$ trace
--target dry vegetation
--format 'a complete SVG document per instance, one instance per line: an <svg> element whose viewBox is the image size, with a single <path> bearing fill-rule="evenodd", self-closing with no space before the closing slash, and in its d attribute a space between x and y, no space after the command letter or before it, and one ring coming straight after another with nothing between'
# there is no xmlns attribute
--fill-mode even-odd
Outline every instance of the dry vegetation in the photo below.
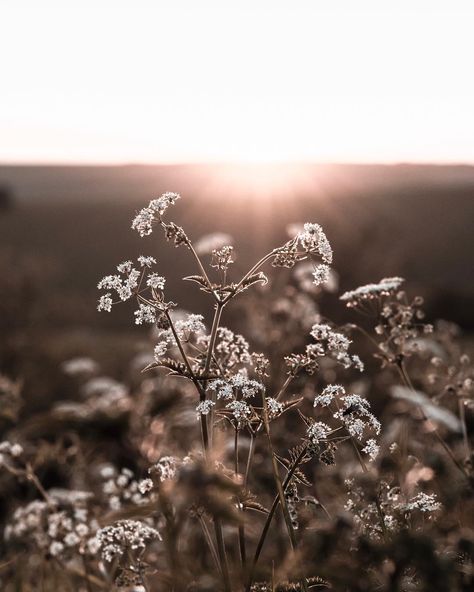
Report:
<svg viewBox="0 0 474 592"><path fill-rule="evenodd" d="M133 322L150 325L149 348L131 354L120 381L104 374L96 360L86 357L64 360L65 389L72 394L37 412L22 413L22 382L3 375L0 386L3 441L0 445L3 537L0 577L3 591L101 590L266 592L298 590L405 591L469 591L474 585L472 414L474 409L474 368L463 348L458 328L447 322L425 322L422 299L410 295L400 277L390 277L341 294L339 306L349 308L351 322L336 327L318 306L323 293L338 291L330 243L318 223L290 229L290 240L266 254L243 274L235 273L234 259L238 248L226 234L210 235L193 244L185 230L167 218L179 196L167 192L139 212L131 225L143 237L160 230L193 261L195 272L185 278L188 291L203 292L208 300L210 317L184 311L167 296L166 278L160 274L161 260L175 256L172 250L123 262L100 282L99 311L134 304ZM233 311L233 326L227 326L228 311Z"/></svg>

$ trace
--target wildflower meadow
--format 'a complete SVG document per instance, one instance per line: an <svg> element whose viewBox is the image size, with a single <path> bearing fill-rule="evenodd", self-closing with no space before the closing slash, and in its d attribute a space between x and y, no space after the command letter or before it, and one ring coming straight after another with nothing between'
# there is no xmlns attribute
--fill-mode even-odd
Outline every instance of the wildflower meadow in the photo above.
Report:
<svg viewBox="0 0 474 592"><path fill-rule="evenodd" d="M384 262L371 283L340 292L331 243L331 230L314 220L288 227L288 240L266 252L256 253L251 232L246 236L256 260L244 273L238 271L239 246L227 232L213 232L211 216L204 221L209 231L194 241L195 230L173 223L173 211L186 207L186 197L168 191L131 216L131 230L142 238L143 251L107 270L98 282L98 311L105 316L125 309L137 331L146 329L147 348L138 352L130 348L128 365L120 377L106 374L92 354L64 359L59 370L76 397L56 401L50 409L27 419L21 413L22 377L0 376L2 527L0 588L6 592L99 591L152 592L279 592L321 590L368 592L467 592L474 589L473 417L474 409L474 368L467 343L458 327L447 319L426 318L423 299L412 292L412 278L394 276ZM184 310L162 270L163 262L172 271L176 248L185 253L195 270L184 278L182 290L206 302L206 310ZM323 301L330 293L348 321L338 325L326 316ZM157 249L156 236L164 236L168 243Z"/></svg>

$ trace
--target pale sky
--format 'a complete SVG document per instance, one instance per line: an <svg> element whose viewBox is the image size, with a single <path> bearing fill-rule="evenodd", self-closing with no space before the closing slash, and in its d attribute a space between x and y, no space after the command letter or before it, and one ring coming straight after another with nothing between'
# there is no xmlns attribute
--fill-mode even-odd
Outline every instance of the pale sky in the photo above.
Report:
<svg viewBox="0 0 474 592"><path fill-rule="evenodd" d="M130 0L0 0L0 162L77 162L92 163L240 161L264 162L284 160L374 162L474 162L474 0L374 0L270 0L189 0Z"/></svg>

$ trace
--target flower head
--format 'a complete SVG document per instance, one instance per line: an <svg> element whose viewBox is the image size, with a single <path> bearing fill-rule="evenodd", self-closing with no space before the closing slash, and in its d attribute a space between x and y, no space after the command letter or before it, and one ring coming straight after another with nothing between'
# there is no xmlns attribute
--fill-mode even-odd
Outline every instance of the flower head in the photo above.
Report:
<svg viewBox="0 0 474 592"><path fill-rule="evenodd" d="M347 291L339 298L346 302L348 307L354 307L365 301L389 295L397 291L405 280L400 277L391 277L389 278L385 278L376 284L373 283L361 286L351 291Z"/></svg>

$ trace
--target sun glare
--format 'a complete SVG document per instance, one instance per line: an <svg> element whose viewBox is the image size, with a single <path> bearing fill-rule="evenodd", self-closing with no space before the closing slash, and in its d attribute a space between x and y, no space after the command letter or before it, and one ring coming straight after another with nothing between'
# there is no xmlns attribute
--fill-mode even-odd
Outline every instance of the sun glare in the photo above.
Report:
<svg viewBox="0 0 474 592"><path fill-rule="evenodd" d="M260 199L266 197L274 197L281 194L290 195L302 190L306 186L310 186L309 171L304 165L283 163L261 163L255 162L240 164L216 164L211 169L210 185L227 195L237 195L243 192L247 195L258 195Z"/></svg>

